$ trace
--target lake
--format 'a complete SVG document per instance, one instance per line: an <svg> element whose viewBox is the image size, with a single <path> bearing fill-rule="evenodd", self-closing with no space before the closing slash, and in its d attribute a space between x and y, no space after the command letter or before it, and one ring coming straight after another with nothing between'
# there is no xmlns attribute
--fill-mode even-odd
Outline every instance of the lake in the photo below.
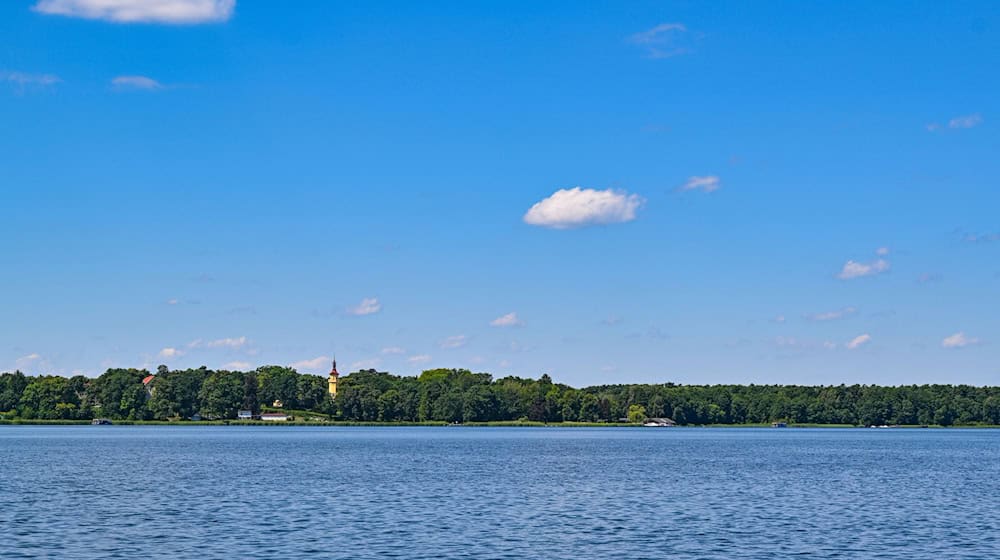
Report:
<svg viewBox="0 0 1000 560"><path fill-rule="evenodd" d="M782 558L979 559L1000 557L1000 430L669 428L385 428L89 426L0 426L0 558L407 558L674 559Z"/></svg>

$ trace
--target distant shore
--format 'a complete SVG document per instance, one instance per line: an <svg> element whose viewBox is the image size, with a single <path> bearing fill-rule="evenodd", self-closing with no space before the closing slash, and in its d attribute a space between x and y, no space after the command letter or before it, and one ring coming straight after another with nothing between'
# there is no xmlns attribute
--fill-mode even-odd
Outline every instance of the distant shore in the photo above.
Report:
<svg viewBox="0 0 1000 560"><path fill-rule="evenodd" d="M514 427L539 428L643 428L643 424L625 423L569 422L554 422L550 423L523 421L452 423L440 422L367 422L345 421L249 421L225 420L194 421L114 420L111 425L142 426L226 426L232 427L251 426L374 427ZM771 429L820 428L906 429L998 429L1000 425L978 424L945 426L937 425L915 425L865 426L845 424L817 424L813 423L789 424L784 428L773 428L770 424L750 423L748 424L717 424L674 426L669 429L726 428L767 428ZM55 420L21 419L0 419L0 426L9 425L61 426L70 425L91 425L91 420Z"/></svg>

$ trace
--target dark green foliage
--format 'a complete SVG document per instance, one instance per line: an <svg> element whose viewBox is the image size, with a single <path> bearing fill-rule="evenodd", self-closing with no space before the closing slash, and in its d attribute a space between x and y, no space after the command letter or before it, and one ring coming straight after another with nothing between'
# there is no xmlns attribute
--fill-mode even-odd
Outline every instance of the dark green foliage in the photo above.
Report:
<svg viewBox="0 0 1000 560"><path fill-rule="evenodd" d="M146 419L150 417L146 402L148 396L142 382L144 378L150 375L147 370L127 369L109 369L92 383L92 387L95 403L95 415L116 418L139 420Z"/></svg>
<svg viewBox="0 0 1000 560"><path fill-rule="evenodd" d="M0 411L11 411L16 408L23 392L29 382L27 377L19 371L12 373L5 373L0 376Z"/></svg>
<svg viewBox="0 0 1000 560"><path fill-rule="evenodd" d="M244 389L245 385L244 374L240 372L224 371L218 371L211 374L205 379L198 396L201 405L200 412L205 419L226 419L235 418L244 398Z"/></svg>
<svg viewBox="0 0 1000 560"><path fill-rule="evenodd" d="M553 382L546 374L537 380L510 376L495 380L488 374L459 369L431 369L416 377L402 377L374 370L363 370L341 377L337 399L328 397L325 377L301 374L288 367L266 366L250 372L211 371L205 368L172 371L162 365L148 388L141 383L148 374L147 370L111 369L95 379L78 376L68 379L56 376L27 377L19 372L0 374L0 411L27 419L83 419L102 416L114 419L186 419L199 412L205 418L232 419L241 408L255 412L279 399L286 409L307 410L347 421L415 422L420 421L469 422L532 420L542 422L616 422L623 418L635 422L647 417L670 417L680 424L764 424L779 420L794 423L872 425L891 424L930 424L943 425L1000 424L1000 388L942 385L885 387L864 385L816 386L741 385L683 386L670 383L657 385L607 385L577 389Z"/></svg>

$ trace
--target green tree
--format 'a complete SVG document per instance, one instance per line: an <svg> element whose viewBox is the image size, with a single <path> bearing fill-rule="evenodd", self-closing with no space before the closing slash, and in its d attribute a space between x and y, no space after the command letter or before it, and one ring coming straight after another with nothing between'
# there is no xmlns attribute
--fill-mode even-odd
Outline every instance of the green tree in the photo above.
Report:
<svg viewBox="0 0 1000 560"><path fill-rule="evenodd" d="M643 405L637 404L631 404L628 409L627 416L630 423L641 423L645 421L647 417L646 414L646 409Z"/></svg>

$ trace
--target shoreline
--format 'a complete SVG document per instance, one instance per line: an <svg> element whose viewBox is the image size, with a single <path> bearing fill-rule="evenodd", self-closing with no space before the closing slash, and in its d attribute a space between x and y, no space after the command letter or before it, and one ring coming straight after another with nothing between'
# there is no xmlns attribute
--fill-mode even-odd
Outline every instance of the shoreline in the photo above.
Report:
<svg viewBox="0 0 1000 560"><path fill-rule="evenodd" d="M439 427L466 428L470 427L483 428L512 427L531 428L643 428L643 424L615 423L563 422L555 423L507 421L503 422L474 422L458 424L452 424L444 422L367 422L345 421L252 421L221 420L201 421L112 420L114 426L191 426L245 427L266 426L322 427ZM843 429L848 428L869 429L1000 429L1000 425L973 424L944 426L940 425L904 425L881 427L844 424L789 424L783 428L774 428L771 424L752 423L748 424L717 424L674 426L666 429L729 428L765 428L778 430L802 428L821 429ZM88 426L92 425L90 420L2 419L0 426Z"/></svg>

